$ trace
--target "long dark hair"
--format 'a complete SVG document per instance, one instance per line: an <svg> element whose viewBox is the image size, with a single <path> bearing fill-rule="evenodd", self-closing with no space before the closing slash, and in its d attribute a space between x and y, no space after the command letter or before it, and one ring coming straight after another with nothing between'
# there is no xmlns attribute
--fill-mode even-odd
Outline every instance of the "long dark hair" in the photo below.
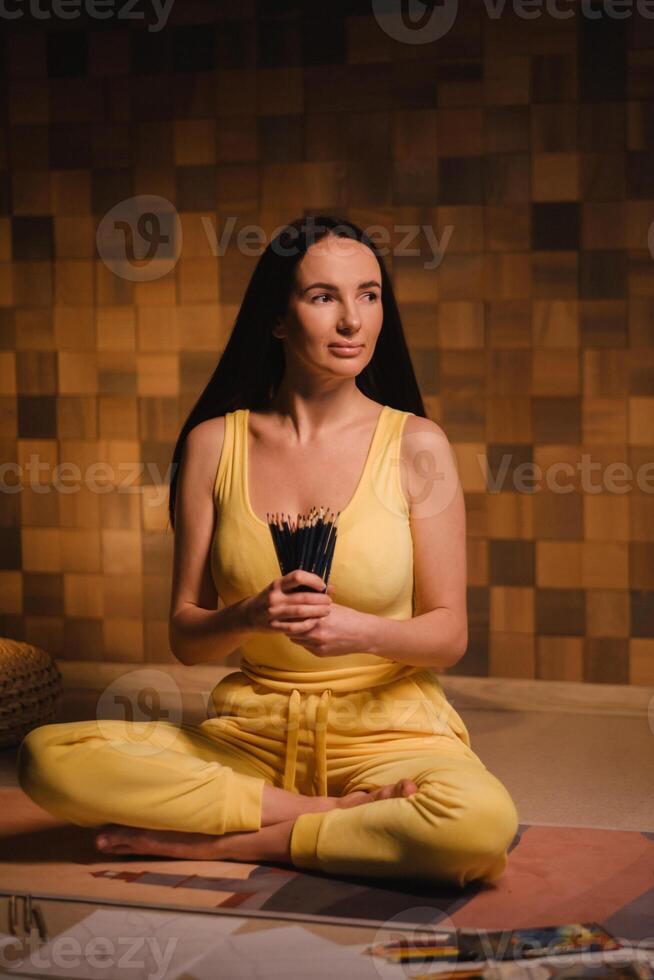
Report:
<svg viewBox="0 0 654 980"><path fill-rule="evenodd" d="M271 334L277 318L284 315L294 281L295 268L311 245L330 234L357 239L371 250L378 260L381 275L383 323L371 360L355 379L357 387L367 396L383 404L424 417L426 413L406 342L391 282L378 249L364 231L351 222L322 215L309 215L287 224L264 250L253 272L228 341L212 375L184 423L173 452L169 498L169 519L173 529L178 470L186 438L191 430L202 422L241 408L261 410L269 404L283 378L285 367L283 343Z"/></svg>

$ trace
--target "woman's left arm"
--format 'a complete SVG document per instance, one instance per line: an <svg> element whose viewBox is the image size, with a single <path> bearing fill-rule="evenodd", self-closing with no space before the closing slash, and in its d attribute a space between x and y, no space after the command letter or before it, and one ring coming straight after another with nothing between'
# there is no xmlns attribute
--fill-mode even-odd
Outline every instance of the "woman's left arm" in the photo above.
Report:
<svg viewBox="0 0 654 980"><path fill-rule="evenodd" d="M402 439L400 468L403 490L409 505L414 558L415 615L408 620L396 620L370 615L368 621L369 639L364 652L413 665L438 668L452 666L464 655L468 642L466 595L466 537L465 504L453 450L443 430L433 421L417 416L408 416Z"/></svg>

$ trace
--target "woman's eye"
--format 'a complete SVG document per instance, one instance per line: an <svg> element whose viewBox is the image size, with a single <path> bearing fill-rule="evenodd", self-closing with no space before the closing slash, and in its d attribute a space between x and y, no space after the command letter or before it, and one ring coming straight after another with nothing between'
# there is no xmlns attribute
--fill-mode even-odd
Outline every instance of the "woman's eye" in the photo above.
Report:
<svg viewBox="0 0 654 980"><path fill-rule="evenodd" d="M325 298L331 299L331 296L328 294L318 294L313 297L312 303L314 299L317 300L327 297ZM371 293L363 294L372 297L373 301L376 301L378 298L377 294L373 292L369 292Z"/></svg>

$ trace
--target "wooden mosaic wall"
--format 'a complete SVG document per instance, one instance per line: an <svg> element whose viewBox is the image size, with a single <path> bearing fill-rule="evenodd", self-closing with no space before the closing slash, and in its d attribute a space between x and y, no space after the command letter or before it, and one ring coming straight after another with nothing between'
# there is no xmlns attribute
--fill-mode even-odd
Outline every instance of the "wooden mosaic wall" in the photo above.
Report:
<svg viewBox="0 0 654 980"><path fill-rule="evenodd" d="M388 258L428 413L442 424L457 451L468 511L470 648L452 673L654 685L654 257L654 22L635 14L622 19L575 10L572 17L521 16L508 1L501 17L490 17L488 3L462 3L452 26L432 43L415 44L375 17L371 2L231 4L177 0L164 27L110 18L35 20L28 11L4 24L0 213L0 443L3 465L0 499L0 633L40 644L60 657L140 663L173 660L166 643L172 545L166 514L166 471L179 427L217 361L257 257L235 243L237 230L253 223L266 235L307 210L322 209L389 231ZM161 251L156 278L118 276L96 250L96 231L106 212L137 195L157 195L174 203L183 235L178 261ZM85 485L98 462L109 466L105 493ZM216 256L214 236L232 228L225 252Z"/></svg>

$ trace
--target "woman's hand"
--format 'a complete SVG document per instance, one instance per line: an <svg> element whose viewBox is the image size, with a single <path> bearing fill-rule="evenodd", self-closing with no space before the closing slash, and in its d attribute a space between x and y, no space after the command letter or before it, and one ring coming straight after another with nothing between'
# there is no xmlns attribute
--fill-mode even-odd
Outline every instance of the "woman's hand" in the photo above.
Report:
<svg viewBox="0 0 654 980"><path fill-rule="evenodd" d="M258 594L251 597L245 605L248 627L258 631L279 631L278 623L288 621L306 628L329 613L332 602L330 595L334 590L334 585L329 585L326 592L301 592L293 593L289 591L300 584L321 590L325 588L325 581L317 574L301 569L296 569L282 577L274 580Z"/></svg>
<svg viewBox="0 0 654 980"><path fill-rule="evenodd" d="M284 633L293 642L302 646L318 657L329 657L367 651L371 636L371 624L374 617L343 605L332 603L326 615L314 619L310 622L276 621L271 624L279 631Z"/></svg>

